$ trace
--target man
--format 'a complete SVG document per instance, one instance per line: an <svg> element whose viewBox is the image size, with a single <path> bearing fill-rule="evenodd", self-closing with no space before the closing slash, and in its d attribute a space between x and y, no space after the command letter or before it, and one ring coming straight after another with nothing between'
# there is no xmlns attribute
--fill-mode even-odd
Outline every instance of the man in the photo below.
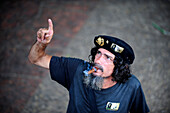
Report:
<svg viewBox="0 0 170 113"><path fill-rule="evenodd" d="M117 113L146 113L150 111L146 103L144 94L140 83L136 77L130 73L130 66L133 62L135 57L132 48L125 42L117 38L109 36L101 35L95 37L94 41L95 47L91 49L91 55L89 56L90 62L85 62L84 60L73 58L60 57L47 55L45 52L45 49L50 42L53 36L53 25L51 19L48 20L49 25L48 29L41 28L37 33L37 41L32 47L29 54L29 59L31 63L41 66L50 70L51 78L59 83L68 89L70 98L67 113L108 113L112 112Z"/></svg>

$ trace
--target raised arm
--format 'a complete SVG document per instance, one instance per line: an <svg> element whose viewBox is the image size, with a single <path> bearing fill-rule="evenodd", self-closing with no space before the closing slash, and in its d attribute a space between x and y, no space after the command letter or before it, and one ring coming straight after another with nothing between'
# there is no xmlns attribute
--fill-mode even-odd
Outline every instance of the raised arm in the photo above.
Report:
<svg viewBox="0 0 170 113"><path fill-rule="evenodd" d="M48 19L48 23L49 25L48 29L44 28L39 29L37 33L37 40L32 47L29 53L29 56L28 57L30 62L39 66L49 69L49 64L52 56L49 55L45 53L45 50L47 46L50 42L53 36L54 31L53 30L53 24L51 19Z"/></svg>

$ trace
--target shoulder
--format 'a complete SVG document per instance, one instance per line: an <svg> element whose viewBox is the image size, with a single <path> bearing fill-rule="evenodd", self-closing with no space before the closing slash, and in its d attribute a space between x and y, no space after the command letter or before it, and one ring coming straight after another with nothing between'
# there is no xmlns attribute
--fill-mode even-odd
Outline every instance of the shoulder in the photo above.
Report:
<svg viewBox="0 0 170 113"><path fill-rule="evenodd" d="M138 79L135 75L132 75L126 83L127 84L131 87L138 89L141 85L140 81Z"/></svg>

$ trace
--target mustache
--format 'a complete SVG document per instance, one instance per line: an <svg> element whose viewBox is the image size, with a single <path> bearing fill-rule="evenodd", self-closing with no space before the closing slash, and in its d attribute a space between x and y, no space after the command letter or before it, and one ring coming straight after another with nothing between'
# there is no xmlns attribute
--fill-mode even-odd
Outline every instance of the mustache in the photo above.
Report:
<svg viewBox="0 0 170 113"><path fill-rule="evenodd" d="M92 66L95 67L99 68L102 72L104 71L103 67L100 65L96 63L92 63Z"/></svg>

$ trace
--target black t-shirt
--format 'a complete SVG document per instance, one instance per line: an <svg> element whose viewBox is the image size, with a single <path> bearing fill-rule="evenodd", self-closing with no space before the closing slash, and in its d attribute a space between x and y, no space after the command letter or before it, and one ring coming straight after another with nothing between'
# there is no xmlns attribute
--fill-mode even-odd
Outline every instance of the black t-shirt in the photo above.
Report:
<svg viewBox="0 0 170 113"><path fill-rule="evenodd" d="M84 61L80 59L71 58L59 57L55 57L53 56L50 62L50 70L51 78L59 83L69 90L69 97L70 97L68 106L67 113L91 113L91 108L89 98L88 99L89 94L86 86L84 85L83 80L84 75L83 71L87 69L87 63ZM145 113L149 112L149 109L146 103L144 93L143 93L141 85L138 79L133 75L132 75L126 83L118 83L112 87L111 87L107 89L103 89L99 91L97 90L91 90L94 92L96 99L96 103L99 113L129 113L127 112L134 113Z"/></svg>

